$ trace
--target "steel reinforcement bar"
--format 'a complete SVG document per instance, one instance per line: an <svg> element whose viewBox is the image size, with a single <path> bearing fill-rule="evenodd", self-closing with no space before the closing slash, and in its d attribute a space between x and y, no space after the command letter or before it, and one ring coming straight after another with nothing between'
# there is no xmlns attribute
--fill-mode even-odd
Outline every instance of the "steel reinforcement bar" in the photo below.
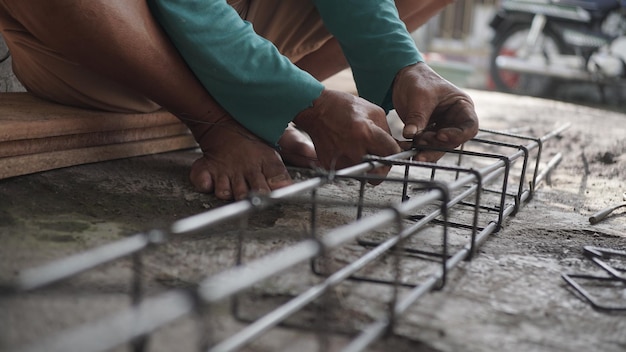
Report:
<svg viewBox="0 0 626 352"><path fill-rule="evenodd" d="M399 317L427 293L442 288L448 279L448 272L476 254L476 250L490 235L500 229L504 220L519 211L523 203L531 199L537 187L562 158L557 152L542 168L543 143L561 134L569 126L565 125L538 138L503 132L482 130L479 136L457 150L447 150L445 161L438 164L418 162L411 159L421 150L413 150L386 157L368 157L362 164L318 176L272 192L268 195L252 195L249 199L233 203L177 221L168 229L141 233L40 267L22 271L16 281L2 285L3 294L12 295L37 290L113 261L131 256L135 267L132 288L132 305L124 310L95 322L48 337L21 349L25 351L104 351L129 342L135 351L145 350L150 333L188 314L211 315L212 307L230 299L234 316L247 322L247 326L225 338L215 337L208 327L198 343L200 351L235 351L251 343L298 312L322 299L336 287L348 281L380 284L392 288L392 298L386 303L388 308L364 327L352 332L354 338L342 348L346 351L362 351L384 335L392 333ZM143 297L141 274L142 254L146 249L163 244L173 237L189 234L201 234L227 221L239 220L273 206L292 202L310 207L309 238L244 263L241 253L246 241L242 233L239 242L237 265L204 279L189 289L169 291L152 297ZM311 273L321 280L262 316L249 321L239 316L243 306L239 299L241 294L253 291L260 284L309 261ZM323 233L320 229L320 208L334 204L355 208L357 215L354 221L330 229ZM327 186L347 179L358 181L358 201L331 201L318 194ZM400 199L385 202L368 200L365 184L381 182L401 186ZM362 249L357 258L340 268L331 270L327 264L328 257L347 244L355 243ZM316 322L310 330L317 333L321 351L328 336L333 333L326 308L316 309ZM434 264L427 275L406 277L400 263L408 258ZM392 257L392 265L381 273L363 274L363 270L384 257ZM396 171L383 178L367 175L368 171L381 166L391 166ZM383 238L369 238L376 231L384 233ZM242 220L242 232L247 228Z"/></svg>

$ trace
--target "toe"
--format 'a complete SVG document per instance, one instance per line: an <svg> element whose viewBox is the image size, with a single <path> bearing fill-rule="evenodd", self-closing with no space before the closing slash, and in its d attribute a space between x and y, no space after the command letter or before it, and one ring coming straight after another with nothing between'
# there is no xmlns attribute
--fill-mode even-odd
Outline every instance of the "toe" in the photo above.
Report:
<svg viewBox="0 0 626 352"><path fill-rule="evenodd" d="M213 180L208 167L208 161L203 157L198 159L192 164L190 173L189 177L192 184L196 191L204 193L209 193L213 191Z"/></svg>
<svg viewBox="0 0 626 352"><path fill-rule="evenodd" d="M215 194L217 198L224 200L231 200L233 196L230 179L226 176L220 176L217 180L215 186Z"/></svg>
<svg viewBox="0 0 626 352"><path fill-rule="evenodd" d="M285 169L285 172L267 178L267 184L269 187L269 189L273 190L287 186L292 184L292 181L289 175Z"/></svg>
<svg viewBox="0 0 626 352"><path fill-rule="evenodd" d="M252 173L254 174L249 174L246 178L252 192L260 194L269 194L271 190L265 177L262 173Z"/></svg>
<svg viewBox="0 0 626 352"><path fill-rule="evenodd" d="M235 200L239 200L244 199L248 196L249 190L248 185L245 178L240 176L236 176L231 178L231 186Z"/></svg>

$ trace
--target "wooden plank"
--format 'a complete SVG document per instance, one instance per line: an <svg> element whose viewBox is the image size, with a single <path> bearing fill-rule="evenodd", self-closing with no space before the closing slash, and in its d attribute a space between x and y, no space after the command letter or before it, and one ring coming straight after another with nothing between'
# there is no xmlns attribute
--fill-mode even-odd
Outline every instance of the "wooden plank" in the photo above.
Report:
<svg viewBox="0 0 626 352"><path fill-rule="evenodd" d="M0 93L0 142L15 140L41 138L57 136L141 128L179 123L178 119L170 113L163 110L151 113L115 113L75 108L49 102L35 97L27 93Z"/></svg>
<svg viewBox="0 0 626 352"><path fill-rule="evenodd" d="M183 149L196 148L197 144L191 135L178 136L109 145L57 151L42 153L0 158L0 179L71 166L82 164L130 157Z"/></svg>
<svg viewBox="0 0 626 352"><path fill-rule="evenodd" d="M117 144L143 140L188 134L188 129L182 124L174 124L136 129L130 129L118 131L109 131L88 133L40 138L16 140L0 142L0 158L23 155L89 147L112 144Z"/></svg>

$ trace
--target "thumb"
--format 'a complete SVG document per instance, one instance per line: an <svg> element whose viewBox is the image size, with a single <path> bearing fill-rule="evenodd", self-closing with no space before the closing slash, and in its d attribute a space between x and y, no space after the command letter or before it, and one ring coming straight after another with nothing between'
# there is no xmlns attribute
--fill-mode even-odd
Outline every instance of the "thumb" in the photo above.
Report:
<svg viewBox="0 0 626 352"><path fill-rule="evenodd" d="M430 104L421 104L415 99L405 110L404 116L400 115L405 124L402 134L405 139L412 139L417 134L423 131L427 127L430 117L434 111L434 107L431 107Z"/></svg>
<svg viewBox="0 0 626 352"><path fill-rule="evenodd" d="M427 127L429 118L422 115L419 115L423 117L418 118L408 119L405 121L405 125L402 132L402 136L407 139L413 139L417 135L423 132ZM426 115L429 116L431 115Z"/></svg>
<svg viewBox="0 0 626 352"><path fill-rule="evenodd" d="M406 123L403 129L402 133L403 137L408 139L413 137L417 134L420 129L416 124L410 123Z"/></svg>

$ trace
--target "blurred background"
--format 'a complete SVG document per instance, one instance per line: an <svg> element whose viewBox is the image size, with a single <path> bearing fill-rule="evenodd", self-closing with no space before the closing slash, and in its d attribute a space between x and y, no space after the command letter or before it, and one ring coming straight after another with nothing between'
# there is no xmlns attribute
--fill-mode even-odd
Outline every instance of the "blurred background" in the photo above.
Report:
<svg viewBox="0 0 626 352"><path fill-rule="evenodd" d="M498 8L499 0L457 0L413 34L413 37L428 63L443 76L460 86L481 89L485 89L489 87L488 70L488 63L491 50L489 44L493 36L493 29L488 25Z"/></svg>
<svg viewBox="0 0 626 352"><path fill-rule="evenodd" d="M502 0L457 0L413 34L415 40L430 66L447 79L462 87L484 90L498 90L489 75L490 57L492 53L492 43L495 33L489 24L501 6ZM604 95L597 84L571 81L560 81L549 94L542 94L542 97L626 112L626 87L624 83L604 86Z"/></svg>

